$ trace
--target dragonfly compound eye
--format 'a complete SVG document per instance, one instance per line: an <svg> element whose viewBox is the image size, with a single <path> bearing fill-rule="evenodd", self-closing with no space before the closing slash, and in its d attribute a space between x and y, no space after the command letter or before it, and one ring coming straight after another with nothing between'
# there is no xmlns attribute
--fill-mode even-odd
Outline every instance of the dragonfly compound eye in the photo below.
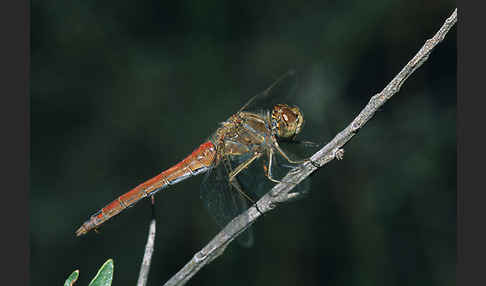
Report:
<svg viewBox="0 0 486 286"><path fill-rule="evenodd" d="M304 121L302 113L298 107L291 107L285 104L278 104L274 106L271 114L272 122L273 127L277 136L281 138L292 138L296 136L301 131Z"/></svg>

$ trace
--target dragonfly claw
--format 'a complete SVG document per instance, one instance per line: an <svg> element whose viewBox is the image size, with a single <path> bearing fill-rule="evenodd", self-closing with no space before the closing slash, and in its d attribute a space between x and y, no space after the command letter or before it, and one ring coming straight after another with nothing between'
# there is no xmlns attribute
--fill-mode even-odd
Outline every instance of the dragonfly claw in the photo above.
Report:
<svg viewBox="0 0 486 286"><path fill-rule="evenodd" d="M308 159L308 162L314 166L314 167L319 168L320 168L320 165L316 162L311 159Z"/></svg>

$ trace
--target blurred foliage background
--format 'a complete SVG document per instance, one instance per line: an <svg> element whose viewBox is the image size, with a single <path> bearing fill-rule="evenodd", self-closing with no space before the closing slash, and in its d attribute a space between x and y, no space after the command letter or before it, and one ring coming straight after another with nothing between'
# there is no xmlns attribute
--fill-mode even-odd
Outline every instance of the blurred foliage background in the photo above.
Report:
<svg viewBox="0 0 486 286"><path fill-rule="evenodd" d="M149 200L143 201L106 224L99 234L91 233L78 239L74 235L75 229L93 213L119 195L182 159L205 139L249 98L264 89L278 76L290 69L298 71L300 91L297 104L304 110L306 122L302 138L325 143L348 124L374 94L379 92L444 22L454 9L454 1L353 0L339 1L85 1L31 0L31 127L30 268L32 285L60 285L74 269L80 269L79 285L86 285L102 263L111 257L115 262L114 285L135 285L139 269L151 212ZM454 27L424 65L409 78L398 95L391 99L346 147L345 159L327 165L312 176L311 191L306 199L282 206L255 224L256 241L253 248L244 249L233 243L226 253L196 275L189 285L455 285L456 233L456 31ZM162 285L219 231L199 200L199 185L203 177L195 177L156 195L158 231L149 285Z"/></svg>

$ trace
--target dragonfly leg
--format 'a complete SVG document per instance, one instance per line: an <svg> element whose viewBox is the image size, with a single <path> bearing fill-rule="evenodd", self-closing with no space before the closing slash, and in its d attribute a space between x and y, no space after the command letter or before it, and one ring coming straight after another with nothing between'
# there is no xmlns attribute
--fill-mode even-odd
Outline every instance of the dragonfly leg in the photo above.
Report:
<svg viewBox="0 0 486 286"><path fill-rule="evenodd" d="M231 183L232 186L236 188L241 195L253 204L257 211L262 215L263 215L263 213L259 208L257 203L245 193L241 186L238 182L238 181L233 179L230 183Z"/></svg>
<svg viewBox="0 0 486 286"><path fill-rule="evenodd" d="M310 159L311 158L298 161L294 161L289 159L288 157L280 147L277 143L276 145L278 145L276 147L279 152L280 153L291 163L301 163L310 162L314 167L319 168L321 167L318 163ZM292 143L306 145L310 147L315 147L319 146L319 144L309 141L289 141ZM340 158L337 156L335 157L338 159L342 159L342 155Z"/></svg>
<svg viewBox="0 0 486 286"><path fill-rule="evenodd" d="M263 168L264 166L265 175L267 178L273 182L277 183L281 183L281 181L273 178L272 175L272 171L271 171L273 163L273 150L270 150L268 155L269 159L269 160L266 167L265 162Z"/></svg>
<svg viewBox="0 0 486 286"><path fill-rule="evenodd" d="M238 174L250 165L250 164L261 156L261 153L255 153L251 158L237 166L233 171L232 169L228 176L229 183L236 188L239 192L241 194L247 199L254 204L254 200L249 197L243 190L239 184L235 179Z"/></svg>
<svg viewBox="0 0 486 286"><path fill-rule="evenodd" d="M263 213L259 208L255 201L246 194L237 180L235 180L235 176L237 175L232 176L229 181L232 186L236 188L241 195L253 204L258 212L262 215L263 215ZM251 161L250 163L256 159L253 159L251 158L247 161ZM241 165L248 163L246 162ZM257 158L260 156L256 157Z"/></svg>
<svg viewBox="0 0 486 286"><path fill-rule="evenodd" d="M261 157L262 154L258 152L251 157L251 158L237 166L236 168L229 173L229 177L228 175L230 181L234 180L235 177L242 171L246 168L254 161L260 157Z"/></svg>
<svg viewBox="0 0 486 286"><path fill-rule="evenodd" d="M308 159L300 160L296 161L289 158L289 157L281 148L276 141L274 145L277 151L290 163L295 164L299 164L304 163L308 161L310 160Z"/></svg>
<svg viewBox="0 0 486 286"><path fill-rule="evenodd" d="M230 181L230 184L237 189L239 193L253 204L256 202L246 194L238 182L238 181L234 180Z"/></svg>
<svg viewBox="0 0 486 286"><path fill-rule="evenodd" d="M270 150L269 153L269 160L267 166L264 165L265 175L268 179L276 183L285 183L297 185L295 183L291 182L287 182L276 179L272 177L273 156L274 155L273 150Z"/></svg>

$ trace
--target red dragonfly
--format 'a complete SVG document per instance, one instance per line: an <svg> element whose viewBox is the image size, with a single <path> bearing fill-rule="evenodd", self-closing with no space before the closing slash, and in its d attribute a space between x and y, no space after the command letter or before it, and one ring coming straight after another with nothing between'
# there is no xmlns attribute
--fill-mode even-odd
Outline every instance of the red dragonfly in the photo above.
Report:
<svg viewBox="0 0 486 286"><path fill-rule="evenodd" d="M265 181L276 183L280 181L277 177L285 174L284 170L294 165L306 161L291 159L292 155L281 148L279 141L294 141L296 135L300 133L303 126L304 120L302 113L298 107L279 103L275 104L269 109L258 109L254 107L277 98L269 93L293 72L288 72L275 81L271 86L251 99L237 112L225 121L221 125L207 141L203 143L188 156L177 164L154 177L142 183L116 199L94 214L77 229L76 235L80 236L98 227L111 218L144 198L152 196L161 190L198 174L207 173L201 185L201 196L209 211L221 227L248 207L248 202L255 202L246 191L264 190ZM251 165L260 159L263 159L263 172L253 173L247 171ZM244 245L251 245L253 239L250 231L246 231L238 240ZM304 184L301 191L306 187Z"/></svg>

